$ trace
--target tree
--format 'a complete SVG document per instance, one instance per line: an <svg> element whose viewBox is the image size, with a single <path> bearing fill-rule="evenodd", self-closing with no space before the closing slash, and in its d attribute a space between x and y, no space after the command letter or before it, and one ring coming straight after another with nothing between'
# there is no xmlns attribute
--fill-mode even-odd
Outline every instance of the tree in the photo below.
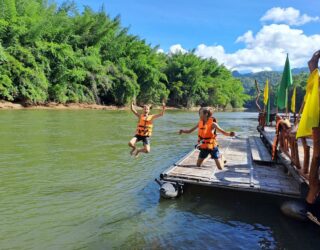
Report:
<svg viewBox="0 0 320 250"><path fill-rule="evenodd" d="M212 59L201 59L192 52L169 55L157 52L158 47L152 47L140 38L128 33L128 29L121 26L120 17L111 19L102 7L99 11L95 11L85 6L81 14L73 2L66 2L59 6L53 2L45 0L1 0L0 5L0 98L11 101L20 102L27 104L40 104L53 101L58 103L79 102L124 105L136 99L138 104L151 103L159 104L163 100L168 98L171 105L188 107L205 103L216 106L225 106L230 104L234 107L241 106L247 97L243 92L242 84L232 76L229 70Z"/></svg>

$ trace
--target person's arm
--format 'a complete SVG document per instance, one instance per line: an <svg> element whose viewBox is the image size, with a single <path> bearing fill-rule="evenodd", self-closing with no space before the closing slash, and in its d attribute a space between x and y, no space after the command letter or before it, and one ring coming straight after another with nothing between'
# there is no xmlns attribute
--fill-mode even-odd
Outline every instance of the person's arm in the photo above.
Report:
<svg viewBox="0 0 320 250"><path fill-rule="evenodd" d="M179 132L179 134L186 133L187 134L191 133L197 129L198 127L198 125L196 125L196 126L188 130L183 130L182 128Z"/></svg>
<svg viewBox="0 0 320 250"><path fill-rule="evenodd" d="M166 108L164 101L162 104L162 109L161 113L154 115L153 114L152 120L156 119L163 116L165 112L165 108Z"/></svg>
<svg viewBox="0 0 320 250"><path fill-rule="evenodd" d="M312 57L308 62L308 64L310 72L311 73L316 69L318 68L318 64L320 56L320 50L319 50L315 52Z"/></svg>
<svg viewBox="0 0 320 250"><path fill-rule="evenodd" d="M315 52L312 57L308 62L308 66L309 68L310 74L316 69L318 68L318 64L320 57L320 50L319 50ZM298 115L297 122L299 122L300 117L301 119L301 114L304 108L305 104L305 100L303 100L303 102L300 108Z"/></svg>
<svg viewBox="0 0 320 250"><path fill-rule="evenodd" d="M221 133L226 136L235 136L235 132L227 132L222 129L217 123L213 123L212 128L215 129Z"/></svg>
<svg viewBox="0 0 320 250"><path fill-rule="evenodd" d="M133 102L131 104L131 110L139 119L139 115L137 111L135 110Z"/></svg>

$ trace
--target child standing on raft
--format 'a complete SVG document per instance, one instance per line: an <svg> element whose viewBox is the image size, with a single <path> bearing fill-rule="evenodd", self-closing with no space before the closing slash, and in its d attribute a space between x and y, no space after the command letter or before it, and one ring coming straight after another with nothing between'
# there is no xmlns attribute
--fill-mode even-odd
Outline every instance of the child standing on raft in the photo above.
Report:
<svg viewBox="0 0 320 250"><path fill-rule="evenodd" d="M135 155L136 157L141 153L149 153L150 151L150 138L152 134L153 126L153 120L154 120L164 115L165 109L165 104L163 101L162 107L162 111L160 114L154 115L150 115L150 106L148 105L144 105L143 108L143 114L139 114L135 109L132 101L131 107L131 111L139 118L138 123L136 131L136 135L130 140L128 144L132 149L130 153L131 155ZM143 148L139 149L136 148L136 143L140 141L144 142L143 143Z"/></svg>
<svg viewBox="0 0 320 250"><path fill-rule="evenodd" d="M235 132L225 132L216 122L216 118L212 117L213 113L213 109L205 107L207 108L200 108L199 113L200 119L197 125L189 130L185 130L181 129L178 134L187 133L191 133L197 129L198 129L198 145L200 152L197 162L197 167L200 167L203 162L207 157L210 154L213 159L214 159L218 169L222 170L224 166L224 160L222 155L220 154L218 146L216 131L220 132L226 136L235 136Z"/></svg>

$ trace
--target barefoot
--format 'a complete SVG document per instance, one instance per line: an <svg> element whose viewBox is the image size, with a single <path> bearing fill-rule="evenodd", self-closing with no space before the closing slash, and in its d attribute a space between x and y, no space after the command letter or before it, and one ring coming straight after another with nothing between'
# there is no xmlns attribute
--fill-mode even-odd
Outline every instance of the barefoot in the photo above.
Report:
<svg viewBox="0 0 320 250"><path fill-rule="evenodd" d="M137 150L134 155L135 158L138 158L140 153L140 152L141 151Z"/></svg>
<svg viewBox="0 0 320 250"><path fill-rule="evenodd" d="M216 167L220 170L222 170L224 169L220 167Z"/></svg>
<svg viewBox="0 0 320 250"><path fill-rule="evenodd" d="M130 152L131 157L133 154L134 156L134 153L136 149L136 147L134 147Z"/></svg>

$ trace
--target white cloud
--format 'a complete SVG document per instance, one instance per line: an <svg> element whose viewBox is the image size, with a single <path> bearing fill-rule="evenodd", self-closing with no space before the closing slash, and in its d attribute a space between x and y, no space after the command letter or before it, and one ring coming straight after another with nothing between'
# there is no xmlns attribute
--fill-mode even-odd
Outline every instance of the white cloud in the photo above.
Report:
<svg viewBox="0 0 320 250"><path fill-rule="evenodd" d="M224 47L220 45L216 46L208 46L204 44L200 44L196 49L195 54L200 57L205 58L215 58L218 62L223 63L225 63L227 60L228 55L225 52Z"/></svg>
<svg viewBox="0 0 320 250"><path fill-rule="evenodd" d="M243 48L231 53L227 53L222 45L211 45L201 44L196 47L195 54L203 58L215 58L218 62L223 64L230 69L241 71L253 71L251 72L274 70L282 70L286 58L286 54L289 53L290 62L292 68L299 67L306 67L309 59L314 52L320 49L320 34L306 35L302 29L293 28L288 25L301 25L313 21L319 20L319 17L311 17L305 14L301 15L300 11L291 7L287 8L282 8L276 7L267 11L261 19L263 21L273 21L277 23L265 25L255 34L250 30L237 38L235 43L243 43ZM179 53L177 52L187 53L188 51L183 48L181 44L175 44L169 48L169 54Z"/></svg>
<svg viewBox="0 0 320 250"><path fill-rule="evenodd" d="M157 48L157 53L165 53L163 49L159 48L158 50Z"/></svg>
<svg viewBox="0 0 320 250"><path fill-rule="evenodd" d="M187 50L183 48L181 44L174 44L176 45L172 45L169 49L169 53L172 54L181 53L185 53L189 52Z"/></svg>
<svg viewBox="0 0 320 250"><path fill-rule="evenodd" d="M304 67L307 65L307 61L315 51L319 49L320 45L320 36L319 34L308 36L300 29L293 29L284 24L272 24L261 27L263 28L254 35L252 31L249 31L237 38L236 42L243 42L245 47L232 53L226 53L224 47L220 45L208 46L204 44L200 44L196 49L195 54L203 58L213 58L217 59L219 63L223 63L229 68L234 70L255 72L263 70L282 69L286 57L286 53L289 53L290 61L292 67Z"/></svg>
<svg viewBox="0 0 320 250"><path fill-rule="evenodd" d="M240 42L249 43L253 41L254 40L253 36L253 32L250 30L248 31L243 35L237 38L236 42Z"/></svg>
<svg viewBox="0 0 320 250"><path fill-rule="evenodd" d="M299 10L295 9L291 7L285 8L276 7L269 9L260 20L263 21L271 21L274 23L282 23L286 24L299 26L307 23L309 22L316 21L320 20L318 16L314 17L309 16L305 14L302 15Z"/></svg>

